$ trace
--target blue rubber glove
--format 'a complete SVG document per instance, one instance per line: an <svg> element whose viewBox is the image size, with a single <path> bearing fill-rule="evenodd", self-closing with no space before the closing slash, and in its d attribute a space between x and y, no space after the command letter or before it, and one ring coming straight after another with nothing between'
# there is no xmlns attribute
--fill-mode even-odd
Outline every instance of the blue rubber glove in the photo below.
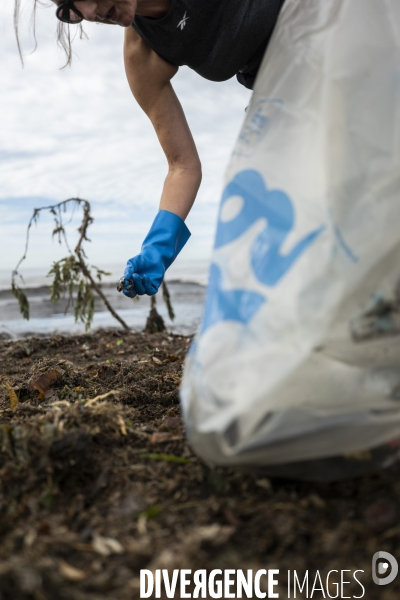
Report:
<svg viewBox="0 0 400 600"><path fill-rule="evenodd" d="M189 239L191 234L184 222L178 215L166 210L160 210L157 215L142 245L140 254L128 260L119 288L127 296L133 298L137 295L155 295L163 280L165 273Z"/></svg>

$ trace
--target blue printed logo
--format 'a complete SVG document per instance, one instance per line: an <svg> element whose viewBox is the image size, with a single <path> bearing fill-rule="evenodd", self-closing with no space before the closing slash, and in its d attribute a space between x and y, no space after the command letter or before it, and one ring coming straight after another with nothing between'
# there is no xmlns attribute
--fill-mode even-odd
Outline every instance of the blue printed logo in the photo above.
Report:
<svg viewBox="0 0 400 600"><path fill-rule="evenodd" d="M219 321L230 320L247 324L266 300L263 295L251 291L236 289L238 290L222 290L222 276L220 268L214 263L211 264L208 289L205 306L202 329L204 331Z"/></svg>
<svg viewBox="0 0 400 600"><path fill-rule="evenodd" d="M292 201L285 192L278 190L269 190L259 172L252 170L244 170L236 175L223 192L215 246L216 250L237 239L243 234L258 220L267 219L265 227L253 242L250 259L252 270L255 276L264 286L275 287L304 252L316 239L326 227L322 226L308 234L301 240L285 255L282 251L282 246L295 224L295 215ZM267 300L262 294L242 289L225 291L222 287L222 275L218 266L212 263L203 323L203 331L217 322L224 320L232 320L246 324ZM241 209L231 220L223 221L221 216L225 203L234 196L238 196L244 200Z"/></svg>
<svg viewBox="0 0 400 600"><path fill-rule="evenodd" d="M245 123L240 134L233 154L239 156L251 157L256 151L259 145L267 133L271 126L279 116L283 106L283 101L279 99L265 98L261 98L258 102L250 104Z"/></svg>

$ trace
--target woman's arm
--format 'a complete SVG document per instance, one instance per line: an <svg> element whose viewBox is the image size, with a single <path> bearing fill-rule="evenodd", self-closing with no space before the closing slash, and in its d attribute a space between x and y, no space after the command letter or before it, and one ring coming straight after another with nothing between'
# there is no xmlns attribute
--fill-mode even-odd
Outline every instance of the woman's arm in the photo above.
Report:
<svg viewBox="0 0 400 600"><path fill-rule="evenodd" d="M172 212L185 219L193 204L201 182L201 165L195 144L180 103L173 89L170 81L179 69L164 61L152 50L143 41L133 28L126 28L125 33L124 56L127 77L132 92L141 107L151 120L168 162L169 169L164 185L159 208Z"/></svg>

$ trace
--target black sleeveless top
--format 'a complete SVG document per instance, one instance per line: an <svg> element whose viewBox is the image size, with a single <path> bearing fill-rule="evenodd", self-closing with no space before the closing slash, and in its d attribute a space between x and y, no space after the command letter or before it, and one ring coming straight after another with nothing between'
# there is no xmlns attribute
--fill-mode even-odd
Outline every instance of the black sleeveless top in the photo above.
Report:
<svg viewBox="0 0 400 600"><path fill-rule="evenodd" d="M171 6L167 15L160 19L154 19L137 15L132 26L148 45L163 59L177 67L187 65L204 78L214 81L224 81L237 74L239 82L251 89L259 66L276 22L284 0L171 0Z"/></svg>

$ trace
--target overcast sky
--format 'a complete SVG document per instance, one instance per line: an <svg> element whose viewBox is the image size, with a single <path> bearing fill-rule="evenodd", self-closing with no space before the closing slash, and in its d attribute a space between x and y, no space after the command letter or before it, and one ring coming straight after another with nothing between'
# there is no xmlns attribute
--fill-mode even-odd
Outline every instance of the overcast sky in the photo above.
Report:
<svg viewBox="0 0 400 600"><path fill-rule="evenodd" d="M137 252L157 209L167 165L150 123L133 99L125 78L122 59L123 29L117 26L87 24L88 41L76 40L73 67L62 70L63 54L56 47L54 6L38 7L37 22L38 48L34 54L25 54L25 68L21 69L12 26L13 0L1 0L0 12L0 236L7 251L0 254L0 272L12 268L22 252L25 225L33 208L78 195L92 201L95 220L92 230L91 260L100 264L122 263ZM203 164L203 184L188 225L192 232L192 238L183 258L209 257L225 167L245 113L250 93L233 79L223 84L208 82L186 68L181 68L173 83L188 118ZM48 228L44 223L34 232L27 267L46 268L52 258L61 255L56 246L49 241ZM22 16L22 43L26 53L32 48L32 39L27 33L32 0L25 0Z"/></svg>

